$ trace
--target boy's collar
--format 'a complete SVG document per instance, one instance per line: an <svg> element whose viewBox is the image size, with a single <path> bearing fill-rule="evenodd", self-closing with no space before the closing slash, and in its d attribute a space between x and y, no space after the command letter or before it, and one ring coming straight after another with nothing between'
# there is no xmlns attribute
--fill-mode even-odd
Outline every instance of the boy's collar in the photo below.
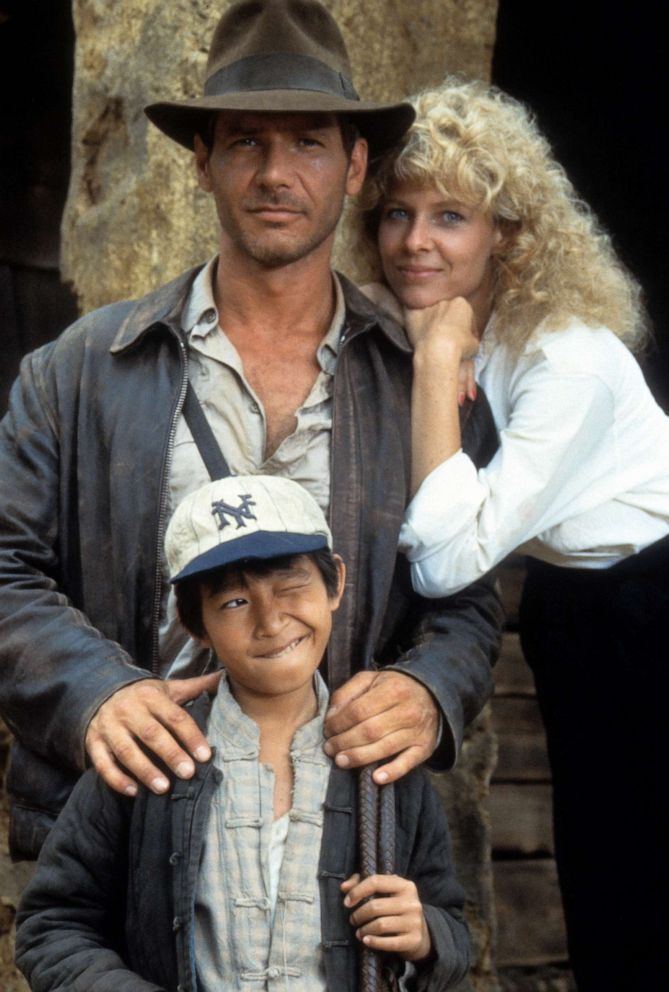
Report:
<svg viewBox="0 0 669 992"><path fill-rule="evenodd" d="M232 693L227 676L224 672L216 695L213 699L208 721L207 732L210 744L215 747L222 760L258 758L260 750L260 730L256 723L244 713ZM317 715L296 730L291 746L291 756L301 756L308 752L314 752L314 760L330 761L322 750L324 717L329 703L329 692L320 674L317 670L314 675L314 686L317 702Z"/></svg>

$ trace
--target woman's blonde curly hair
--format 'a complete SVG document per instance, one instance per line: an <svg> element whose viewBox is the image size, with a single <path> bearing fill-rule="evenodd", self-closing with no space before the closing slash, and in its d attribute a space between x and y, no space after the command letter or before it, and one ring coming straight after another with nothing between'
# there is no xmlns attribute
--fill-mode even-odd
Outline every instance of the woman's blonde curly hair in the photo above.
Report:
<svg viewBox="0 0 669 992"><path fill-rule="evenodd" d="M382 163L367 181L360 203L360 218L369 253L374 253L382 205L397 180L437 189L446 197L490 213L506 237L494 259L493 308L497 333L519 351L540 323L548 329L561 329L575 316L590 326L607 326L631 348L639 351L648 332L639 286L614 253L611 241L587 205L579 199L563 168L555 160L531 113L515 99L481 82L467 82L449 76L440 87L420 93L411 100L418 115L401 149ZM377 274L381 269L376 255Z"/></svg>

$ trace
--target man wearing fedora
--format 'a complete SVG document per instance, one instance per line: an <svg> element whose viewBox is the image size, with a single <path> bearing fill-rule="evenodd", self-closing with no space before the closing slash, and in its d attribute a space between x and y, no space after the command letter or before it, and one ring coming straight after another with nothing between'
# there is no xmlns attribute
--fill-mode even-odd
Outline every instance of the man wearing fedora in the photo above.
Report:
<svg viewBox="0 0 669 992"><path fill-rule="evenodd" d="M489 583L480 583L449 599L425 601L413 593L405 560L397 556L397 537L408 495L411 352L403 330L330 269L331 248L345 196L359 192L368 162L401 138L414 116L409 104L382 105L361 101L353 87L344 42L331 15L315 0L241 0L223 15L212 40L203 97L147 107L148 117L168 136L194 150L199 185L212 194L221 228L218 256L138 301L116 303L83 317L55 341L25 358L0 433L0 708L16 737L8 783L13 799L11 841L14 856L34 856L78 775L90 761L113 789L134 796L137 778L157 794L170 788L164 766L185 780L211 755L206 739L179 703L217 685L207 658L179 625L166 581L162 544L170 514L182 498L217 474L282 474L305 485L328 514L337 546L349 565L349 579L323 668L334 694L326 726L330 751L343 768L380 760L377 781L391 781L435 753L435 763L447 768L456 758L464 726L488 697L500 622L499 606ZM492 424L483 398L464 408L462 445L480 464L493 452ZM242 502L221 518L243 528L247 509Z"/></svg>

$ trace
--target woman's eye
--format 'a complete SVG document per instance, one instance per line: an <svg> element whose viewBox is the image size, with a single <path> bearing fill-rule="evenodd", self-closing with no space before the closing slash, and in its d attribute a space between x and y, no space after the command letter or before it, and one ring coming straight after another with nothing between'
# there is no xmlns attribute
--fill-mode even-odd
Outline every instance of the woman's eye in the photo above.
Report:
<svg viewBox="0 0 669 992"><path fill-rule="evenodd" d="M404 221L408 219L408 213L405 209L397 207L389 208L385 211L384 220L393 221Z"/></svg>
<svg viewBox="0 0 669 992"><path fill-rule="evenodd" d="M456 211L447 210L449 211L443 211L442 218L447 224L452 225L458 224L464 220L464 216Z"/></svg>

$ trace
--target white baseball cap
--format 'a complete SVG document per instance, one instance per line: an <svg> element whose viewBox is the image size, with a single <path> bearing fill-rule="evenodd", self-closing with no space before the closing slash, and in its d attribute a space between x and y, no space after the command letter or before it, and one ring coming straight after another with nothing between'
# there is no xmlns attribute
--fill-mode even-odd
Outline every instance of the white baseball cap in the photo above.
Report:
<svg viewBox="0 0 669 992"><path fill-rule="evenodd" d="M258 475L254 476L232 476L209 483L188 496L179 504L167 529L165 547L172 583L245 559L265 559L288 555L301 554L332 547L332 537L323 513L313 497L298 483L279 476Z"/></svg>

